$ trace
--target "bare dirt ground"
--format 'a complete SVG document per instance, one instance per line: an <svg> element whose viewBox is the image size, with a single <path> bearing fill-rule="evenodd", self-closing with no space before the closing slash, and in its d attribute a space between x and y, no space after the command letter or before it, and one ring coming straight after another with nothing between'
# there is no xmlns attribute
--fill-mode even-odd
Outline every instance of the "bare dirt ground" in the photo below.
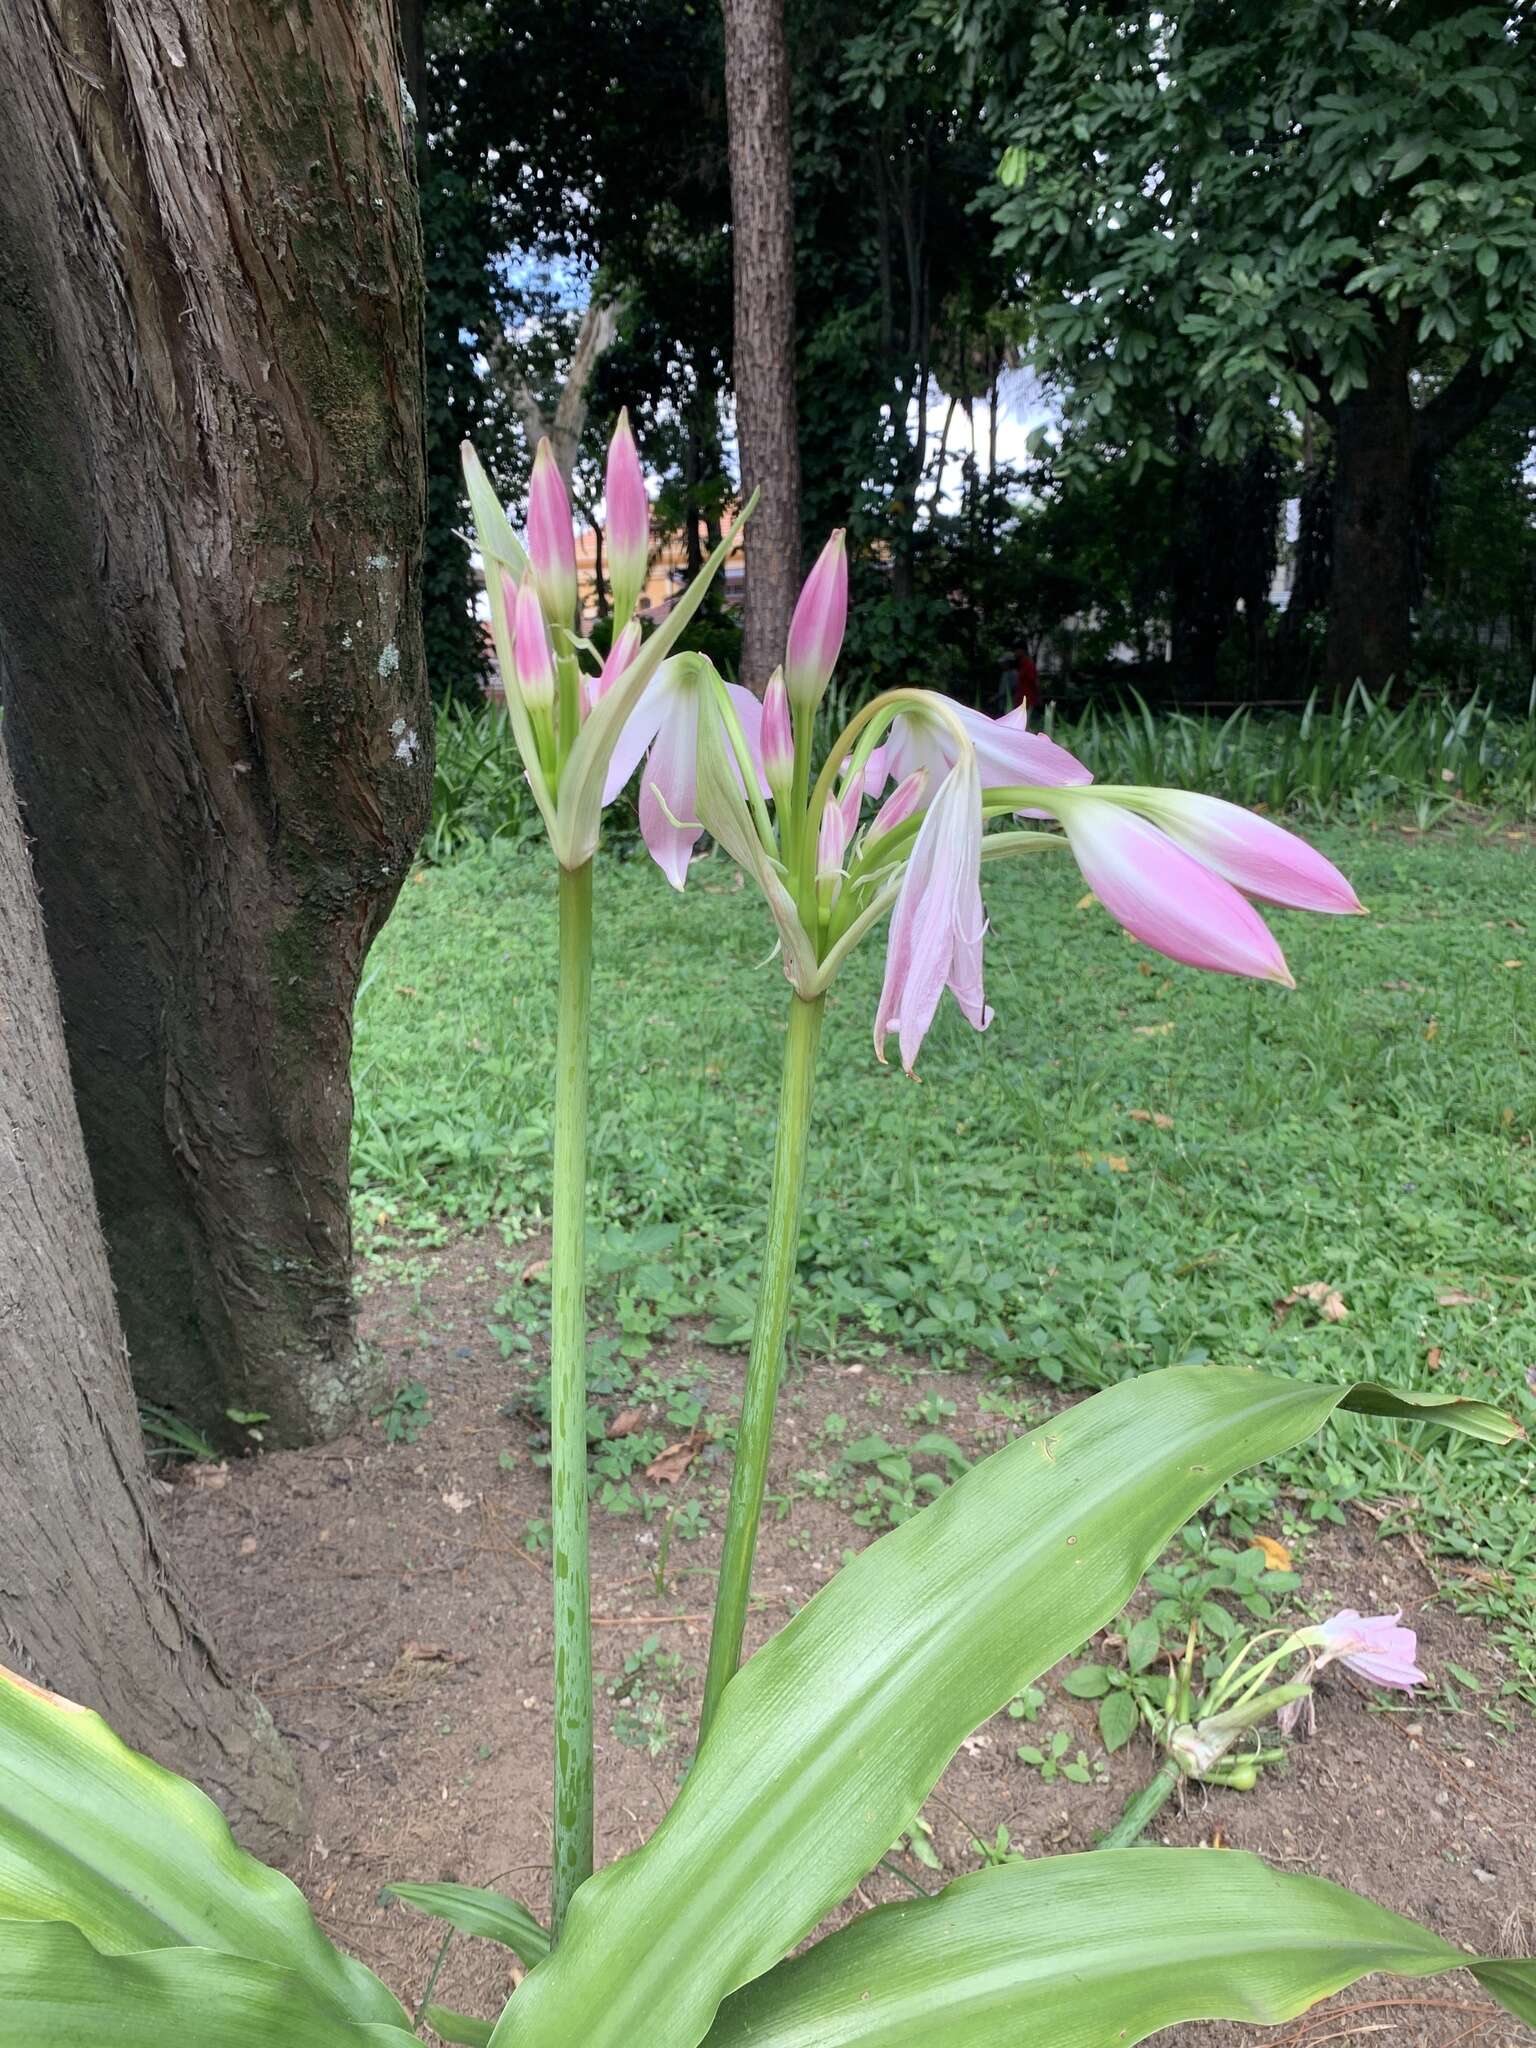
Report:
<svg viewBox="0 0 1536 2048"><path fill-rule="evenodd" d="M552 1657L547 1563L527 1542L549 1504L537 1418L517 1402L530 1368L503 1360L486 1327L492 1303L528 1260L489 1234L426 1256L411 1279L376 1284L364 1303L366 1333L386 1350L398 1380L427 1388L430 1418L414 1441L386 1442L381 1425L324 1449L181 1471L168 1506L177 1552L217 1636L303 1757L314 1833L292 1871L330 1935L374 1967L414 2009L438 1946L438 1925L377 1898L390 1879L455 1879L504 1889L545 1910ZM1514 1732L1422 1703L1382 1713L1362 1688L1325 1677L1316 1736L1250 1794L1218 1790L1165 1810L1150 1839L1246 1849L1351 1886L1474 1950L1530 1953L1536 1930L1535 1727L1524 1711ZM675 1534L662 1561L656 1520L594 1507L593 1574L598 1669L599 1860L639 1846L668 1807L692 1743L728 1462L718 1446L705 1443L671 1483ZM889 1369L811 1361L788 1382L772 1488L786 1508L764 1531L750 1642L760 1642L869 1535L834 1498L816 1498L796 1475L826 1467L842 1437L877 1429L903 1443L936 1426L975 1458L1049 1410L1053 1390L1012 1387L1013 1415L983 1405L988 1382L890 1362ZM1061 1728L1092 1762L1102 1758L1092 1706L1049 1683L1033 1729L1002 1714L964 1746L925 1809L943 1874L902 1859L926 1889L977 1863L970 1841L1006 1827L1012 1848L1028 1857L1088 1847L1156 1766L1142 1738L1109 1760L1102 1783L1045 1782L1015 1751ZM1280 2030L1189 2025L1157 2037L1185 2048L1309 2048L1358 2039L1417 2048L1509 2048L1532 2037L1490 2006L1468 1976L1404 1986L1377 1977ZM1432 1675L1453 1661L1496 1693L1501 1666L1478 1626L1438 1603L1425 1566L1363 1518L1314 1539L1300 1559L1304 1601L1378 1611L1402 1606ZM444 2004L492 2016L511 1985L506 1952L458 1937L433 1995ZM687 1341L670 1349L666 1377L699 1385L708 1415L731 1415L739 1392L740 1357ZM853 1907L905 1895L903 1883L882 1868L863 1882Z"/></svg>

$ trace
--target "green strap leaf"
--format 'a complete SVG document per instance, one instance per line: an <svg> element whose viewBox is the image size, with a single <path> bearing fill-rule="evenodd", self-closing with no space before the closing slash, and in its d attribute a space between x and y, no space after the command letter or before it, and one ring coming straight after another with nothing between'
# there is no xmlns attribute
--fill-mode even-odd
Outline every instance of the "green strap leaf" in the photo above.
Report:
<svg viewBox="0 0 1536 2048"><path fill-rule="evenodd" d="M550 1937L531 1912L516 1900L493 1891L452 1882L414 1883L391 1883L382 1888L380 1899L395 1899L449 1922L457 1931L487 1938L513 1950L530 1969L550 1953Z"/></svg>
<svg viewBox="0 0 1536 2048"><path fill-rule="evenodd" d="M989 1869L956 1881L932 1899L878 1908L728 1999L706 2039L711 2048L1060 2048L1125 2048L1181 2021L1224 2020L1276 2026L1374 1971L1413 1979L1465 1967L1509 2010L1528 2020L1536 2014L1536 1961L1480 1963L1416 1924L1319 1878L1274 1871L1252 1856L1221 1851L1142 1849L1067 1856Z"/></svg>
<svg viewBox="0 0 1536 2048"><path fill-rule="evenodd" d="M543 2048L558 2040L595 2048L697 2048L722 1998L771 1968L837 1904L911 1821L964 1737L1120 1611L1170 1536L1236 1472L1302 1442L1341 1405L1419 1416L1508 1441L1517 1427L1480 1403L1411 1400L1378 1388L1323 1386L1230 1369L1183 1368L1141 1375L1080 1403L973 1468L930 1508L874 1544L844 1569L729 1683L711 1734L668 1815L645 1847L597 1874L576 1893L560 1945L511 1998L492 2036L496 2048Z"/></svg>
<svg viewBox="0 0 1536 2048"><path fill-rule="evenodd" d="M296 1886L239 1849L218 1809L197 1788L126 1747L97 1714L47 1693L0 1669L0 1919L74 1923L97 1951L121 1953L188 1946L278 1964L340 2016L398 2026L407 2023L400 2005L376 1977L325 1939Z"/></svg>
<svg viewBox="0 0 1536 2048"><path fill-rule="evenodd" d="M428 2004L424 2015L427 2025L445 2041L454 2044L456 2048L488 2048L492 2033L492 2023L439 2006Z"/></svg>
<svg viewBox="0 0 1536 2048"><path fill-rule="evenodd" d="M181 2041L203 2048L374 2048L409 2048L414 2039L402 2012L399 2025L347 2020L296 1971L202 1948L182 1947L108 1956L95 1949L78 1929L60 1922L0 1922L0 2036L18 2048L159 2048Z"/></svg>

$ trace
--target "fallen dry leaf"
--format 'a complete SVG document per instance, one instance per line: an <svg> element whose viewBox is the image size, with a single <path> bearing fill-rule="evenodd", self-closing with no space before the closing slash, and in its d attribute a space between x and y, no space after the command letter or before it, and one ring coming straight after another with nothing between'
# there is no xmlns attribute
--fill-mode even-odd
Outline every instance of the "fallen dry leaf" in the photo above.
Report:
<svg viewBox="0 0 1536 2048"><path fill-rule="evenodd" d="M1520 970L1525 964L1523 960L1511 958L1504 960L1501 964L1504 969L1509 970Z"/></svg>
<svg viewBox="0 0 1536 2048"><path fill-rule="evenodd" d="M1172 1019L1156 1025L1141 1025L1133 1027L1133 1034L1146 1037L1165 1036L1173 1032L1175 1028L1175 1023Z"/></svg>
<svg viewBox="0 0 1536 2048"><path fill-rule="evenodd" d="M1437 1306L1450 1306L1475 1304L1479 1299L1478 1295L1459 1289L1452 1289L1436 1295Z"/></svg>
<svg viewBox="0 0 1536 2048"><path fill-rule="evenodd" d="M442 1503L455 1514L461 1514L473 1504L473 1498L456 1489L441 1495Z"/></svg>
<svg viewBox="0 0 1536 2048"><path fill-rule="evenodd" d="M529 1262L522 1270L520 1277L522 1284L531 1285L535 1279L548 1272L552 1260L547 1256Z"/></svg>
<svg viewBox="0 0 1536 2048"><path fill-rule="evenodd" d="M618 1411L609 1424L605 1433L608 1439L615 1439L636 1434L644 1427L645 1415L643 1409L631 1407Z"/></svg>
<svg viewBox="0 0 1536 2048"><path fill-rule="evenodd" d="M257 1538L253 1535L248 1535L241 1539L238 1549L241 1556L246 1557L253 1555L258 1547Z"/></svg>
<svg viewBox="0 0 1536 2048"><path fill-rule="evenodd" d="M1090 908L1098 901L1094 893L1090 892L1080 898L1074 907L1079 910Z"/></svg>
<svg viewBox="0 0 1536 2048"><path fill-rule="evenodd" d="M1290 1571L1294 1562L1291 1550L1278 1539L1259 1534L1251 1539L1249 1547L1259 1549L1264 1555L1269 1570Z"/></svg>
<svg viewBox="0 0 1536 2048"><path fill-rule="evenodd" d="M407 1662L440 1663L459 1665L468 1661L466 1653L457 1653L442 1643L427 1643L409 1640L402 1643L400 1651L400 1659Z"/></svg>
<svg viewBox="0 0 1536 2048"><path fill-rule="evenodd" d="M1426 1368L1431 1371L1438 1371L1441 1367L1443 1352L1441 1347L1432 1347L1426 1352Z"/></svg>
<svg viewBox="0 0 1536 2048"><path fill-rule="evenodd" d="M645 1476L658 1483L672 1484L683 1476L707 1440L704 1432L696 1428L686 1438L663 1449L645 1469Z"/></svg>
<svg viewBox="0 0 1536 2048"><path fill-rule="evenodd" d="M1134 1108L1128 1112L1131 1119L1144 1124L1149 1123L1159 1130L1171 1130L1176 1126L1173 1118L1163 1113L1153 1112L1144 1109Z"/></svg>
<svg viewBox="0 0 1536 2048"><path fill-rule="evenodd" d="M227 1461L216 1464L193 1462L187 1469L186 1483L199 1490L219 1490L227 1485L229 1477Z"/></svg>
<svg viewBox="0 0 1536 2048"><path fill-rule="evenodd" d="M1297 1287L1274 1304L1275 1320L1282 1323L1292 1307L1304 1303L1314 1306L1323 1320L1330 1322L1339 1322L1347 1318L1349 1312L1341 1294L1326 1282L1311 1282Z"/></svg>

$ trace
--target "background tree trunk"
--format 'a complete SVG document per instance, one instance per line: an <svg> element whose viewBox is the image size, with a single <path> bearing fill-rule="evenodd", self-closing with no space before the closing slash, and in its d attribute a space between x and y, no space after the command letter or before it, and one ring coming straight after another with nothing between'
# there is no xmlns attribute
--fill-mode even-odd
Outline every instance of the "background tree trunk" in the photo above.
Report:
<svg viewBox="0 0 1536 2048"><path fill-rule="evenodd" d="M1331 580L1326 663L1326 678L1336 694L1345 693L1358 678L1374 691L1392 679L1405 680L1412 665L1412 609L1414 600L1412 495L1415 479L1415 415L1408 381L1412 331L1407 319L1386 333L1364 389L1354 391L1338 405L1334 430L1335 463L1332 492Z"/></svg>
<svg viewBox="0 0 1536 2048"><path fill-rule="evenodd" d="M197 0L14 0L0 29L0 414L9 477L0 499L0 672L14 772L27 810L86 1144L139 1389L226 1439L229 1408L269 1414L269 1442L299 1443L344 1427L374 1390L354 1337L348 1206L351 1008L364 955L400 885L430 803L433 735L421 659L418 586L423 512L419 235L392 0L313 0L302 10Z"/></svg>
<svg viewBox="0 0 1536 2048"><path fill-rule="evenodd" d="M231 1685L191 1613L155 1532L130 1379L72 1093L59 1011L8 764L0 748L0 1025L0 1233L6 1248L0 1307L0 1655L34 1681L101 1711L127 1741L196 1781L219 1801L247 1846L269 1859L292 1847L303 1819L293 1767L263 1706Z"/></svg>
<svg viewBox="0 0 1536 2048"><path fill-rule="evenodd" d="M733 373L743 494L761 486L763 498L745 533L746 584L740 681L760 695L783 655L800 569L800 476L794 376L795 296L788 55L783 0L724 0L725 63L732 214L734 322Z"/></svg>

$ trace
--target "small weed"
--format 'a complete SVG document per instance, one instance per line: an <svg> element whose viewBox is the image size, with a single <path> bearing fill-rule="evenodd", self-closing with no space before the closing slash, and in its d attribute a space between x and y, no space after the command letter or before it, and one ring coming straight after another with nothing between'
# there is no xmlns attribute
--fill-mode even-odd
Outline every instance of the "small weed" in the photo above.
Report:
<svg viewBox="0 0 1536 2048"><path fill-rule="evenodd" d="M425 1387L417 1380L397 1385L389 1398L371 1411L373 1419L379 1423L386 1442L392 1444L404 1443L408 1445L416 1443L431 1420L429 1396Z"/></svg>
<svg viewBox="0 0 1536 2048"><path fill-rule="evenodd" d="M1105 1766L1098 1759L1090 1760L1081 1748L1069 1756L1073 1738L1067 1730L1057 1730L1043 1747L1028 1745L1019 1747L1016 1753L1018 1760L1037 1772L1043 1782L1049 1783L1059 1778L1071 1783L1084 1785L1102 1783L1107 1775Z"/></svg>

